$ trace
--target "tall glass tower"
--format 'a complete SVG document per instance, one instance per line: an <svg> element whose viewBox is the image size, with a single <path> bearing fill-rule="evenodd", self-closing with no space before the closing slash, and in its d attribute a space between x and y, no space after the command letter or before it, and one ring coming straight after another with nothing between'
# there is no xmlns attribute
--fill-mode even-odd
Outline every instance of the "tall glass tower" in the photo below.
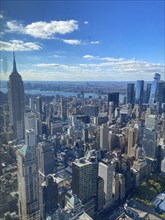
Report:
<svg viewBox="0 0 165 220"><path fill-rule="evenodd" d="M134 104L134 94L135 96L134 91L134 83L128 83L127 86L127 104Z"/></svg>
<svg viewBox="0 0 165 220"><path fill-rule="evenodd" d="M138 80L136 83L136 87L135 100L135 104L143 105L142 104L143 100L143 96L144 84L144 80Z"/></svg>
<svg viewBox="0 0 165 220"><path fill-rule="evenodd" d="M154 102L155 102L156 94L157 89L158 81L160 81L160 74L156 73L155 74L153 83L152 81L151 90L149 103L151 107Z"/></svg>
<svg viewBox="0 0 165 220"><path fill-rule="evenodd" d="M13 70L9 77L8 86L8 97L9 111L10 123L13 129L14 138L16 138L19 140L23 139L24 137L24 107L25 109L24 100L24 91L23 82L21 76L17 71L15 57L14 51L13 53Z"/></svg>

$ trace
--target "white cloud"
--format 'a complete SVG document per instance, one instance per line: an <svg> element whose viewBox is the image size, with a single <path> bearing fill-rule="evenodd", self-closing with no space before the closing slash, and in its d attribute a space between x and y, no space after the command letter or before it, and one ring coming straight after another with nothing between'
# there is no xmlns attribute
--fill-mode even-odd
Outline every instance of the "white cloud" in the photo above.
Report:
<svg viewBox="0 0 165 220"><path fill-rule="evenodd" d="M72 39L63 39L62 41L65 43L72 45L80 45L81 43L81 41L80 40Z"/></svg>
<svg viewBox="0 0 165 220"><path fill-rule="evenodd" d="M94 44L99 44L101 42L99 41L92 41L89 43Z"/></svg>
<svg viewBox="0 0 165 220"><path fill-rule="evenodd" d="M152 63L150 63L145 61L133 59L115 58L106 57L104 58L97 57L90 55L86 55L82 57L91 60L96 60L100 62L94 63L83 63L79 64L79 66L86 69L90 69L93 68L93 70L100 69L103 71L108 72L110 72L118 76L120 75L124 75L128 78L132 75L133 77L133 73L135 75L138 73L142 74L140 75L145 77L149 74L155 74L153 73L158 72L163 75L165 66L162 64L156 63L158 64ZM101 62L99 61L104 60L108 62Z"/></svg>
<svg viewBox="0 0 165 220"><path fill-rule="evenodd" d="M102 57L90 55L84 55L83 58L88 59L98 60L103 61L111 61L109 62L114 61L112 62L117 61L122 61L125 59L123 58L118 58L106 57Z"/></svg>
<svg viewBox="0 0 165 220"><path fill-rule="evenodd" d="M84 24L88 24L89 22L88 21L84 21Z"/></svg>
<svg viewBox="0 0 165 220"><path fill-rule="evenodd" d="M56 55L53 55L54 58L64 58L65 56L54 54Z"/></svg>
<svg viewBox="0 0 165 220"><path fill-rule="evenodd" d="M37 64L33 66L46 68L53 67L57 67L64 66L56 63L49 63L51 64L45 63L39 63L41 64Z"/></svg>
<svg viewBox="0 0 165 220"><path fill-rule="evenodd" d="M88 59L95 59L95 56L91 55L84 55L83 58Z"/></svg>
<svg viewBox="0 0 165 220"><path fill-rule="evenodd" d="M0 42L0 50L3 51L13 51L13 47L15 51L25 51L40 50L41 48L41 47L38 43L28 42L24 42L21 40L10 40L9 42L1 41Z"/></svg>
<svg viewBox="0 0 165 220"><path fill-rule="evenodd" d="M54 37L54 35L58 34L62 34L62 35L70 33L78 29L78 22L74 20L60 21L55 21L46 22L44 21L34 22L25 26L17 21L13 20L11 21L9 21L6 23L7 27L7 32L15 32L25 34L32 36L36 38L46 39L50 39Z"/></svg>
<svg viewBox="0 0 165 220"><path fill-rule="evenodd" d="M7 28L6 32L16 32L23 33L24 31L24 26L20 23L18 21L12 20L10 22L9 20L6 24Z"/></svg>

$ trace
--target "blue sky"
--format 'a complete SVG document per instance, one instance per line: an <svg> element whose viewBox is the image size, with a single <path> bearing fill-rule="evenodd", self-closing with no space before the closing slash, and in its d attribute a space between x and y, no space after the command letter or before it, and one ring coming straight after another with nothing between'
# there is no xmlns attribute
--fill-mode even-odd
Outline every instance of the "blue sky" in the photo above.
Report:
<svg viewBox="0 0 165 220"><path fill-rule="evenodd" d="M7 80L12 68L12 49L14 45L16 53L17 67L19 72L22 76L23 80L52 80L59 81L63 80L78 81L124 81L141 79L148 80L152 80L154 73L159 72L164 80L165 64L165 4L164 0L151 1L147 0L111 1L91 1L72 1L68 0L62 1L28 1L2 0L0 17L1 21L1 56L0 60L1 64L1 80Z"/></svg>

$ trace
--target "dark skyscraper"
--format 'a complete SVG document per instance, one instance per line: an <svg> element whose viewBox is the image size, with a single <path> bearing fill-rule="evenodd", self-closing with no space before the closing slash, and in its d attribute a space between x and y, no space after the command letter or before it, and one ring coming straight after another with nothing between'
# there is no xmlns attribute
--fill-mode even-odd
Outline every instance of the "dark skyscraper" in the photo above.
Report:
<svg viewBox="0 0 165 220"><path fill-rule="evenodd" d="M128 83L127 86L127 104L134 104L135 93L134 88L134 83Z"/></svg>
<svg viewBox="0 0 165 220"><path fill-rule="evenodd" d="M137 104L142 105L143 99L143 95L144 85L144 81L143 80L139 80L136 82L136 86L135 99L135 104Z"/></svg>
<svg viewBox="0 0 165 220"><path fill-rule="evenodd" d="M148 83L146 89L144 100L145 103L149 103L149 101L151 90L151 85L152 84Z"/></svg>
<svg viewBox="0 0 165 220"><path fill-rule="evenodd" d="M8 88L8 98L9 110L10 124L11 124L13 129L14 137L20 140L24 138L24 107L25 109L24 102L24 91L23 82L21 76L17 71L15 58L15 54L13 52L13 70L9 77Z"/></svg>
<svg viewBox="0 0 165 220"><path fill-rule="evenodd" d="M119 105L119 93L117 92L115 93L108 93L108 104L110 102L114 102L114 108L118 107Z"/></svg>
<svg viewBox="0 0 165 220"><path fill-rule="evenodd" d="M160 81L160 74L156 73L155 72L154 81L152 82L151 89L150 98L149 102L150 106L155 102L156 94L157 89L158 81Z"/></svg>
<svg viewBox="0 0 165 220"><path fill-rule="evenodd" d="M157 84L156 97L155 96L156 100L154 101L159 102L160 106L162 103L165 103L165 81L159 81Z"/></svg>

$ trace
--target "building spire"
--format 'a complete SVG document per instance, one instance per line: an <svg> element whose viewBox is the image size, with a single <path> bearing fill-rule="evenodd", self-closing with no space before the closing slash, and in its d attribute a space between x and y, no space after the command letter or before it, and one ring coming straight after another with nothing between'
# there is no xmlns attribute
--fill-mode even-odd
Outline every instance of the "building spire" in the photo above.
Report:
<svg viewBox="0 0 165 220"><path fill-rule="evenodd" d="M17 73L17 69L16 65L15 54L14 47L13 50L13 71L11 72L16 73Z"/></svg>

